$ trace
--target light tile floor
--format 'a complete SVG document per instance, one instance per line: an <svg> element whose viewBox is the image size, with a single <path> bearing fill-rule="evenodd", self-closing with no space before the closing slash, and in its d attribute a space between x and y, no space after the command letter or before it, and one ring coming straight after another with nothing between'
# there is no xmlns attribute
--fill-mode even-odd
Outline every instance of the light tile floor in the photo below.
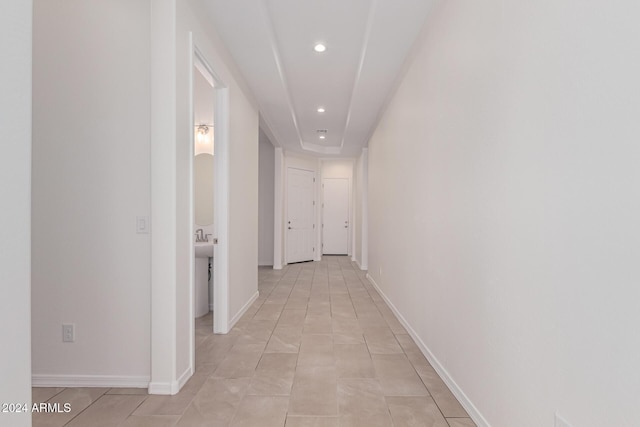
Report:
<svg viewBox="0 0 640 427"><path fill-rule="evenodd" d="M71 402L72 412L68 414L34 414L33 426L154 426L336 427L358 426L365 427L469 427L475 425L423 355L380 296L348 258L327 256L320 262L289 265L281 271L259 268L259 297L228 335L212 335L212 313L196 320L196 372L179 394L172 396L147 395L145 389L61 388L33 388L33 402Z"/></svg>

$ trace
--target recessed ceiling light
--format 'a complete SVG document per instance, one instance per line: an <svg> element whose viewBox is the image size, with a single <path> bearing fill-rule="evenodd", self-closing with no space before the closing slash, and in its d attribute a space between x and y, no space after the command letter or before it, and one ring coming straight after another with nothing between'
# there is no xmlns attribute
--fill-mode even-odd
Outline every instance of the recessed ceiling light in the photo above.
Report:
<svg viewBox="0 0 640 427"><path fill-rule="evenodd" d="M319 43L315 45L314 48L315 51L320 53L326 51L326 46L324 44L320 43Z"/></svg>
<svg viewBox="0 0 640 427"><path fill-rule="evenodd" d="M325 139L326 138L325 135L320 135L319 138L321 139Z"/></svg>
<svg viewBox="0 0 640 427"><path fill-rule="evenodd" d="M321 107L319 107L318 109L317 107L317 112L319 113L323 113L325 112L325 108Z"/></svg>

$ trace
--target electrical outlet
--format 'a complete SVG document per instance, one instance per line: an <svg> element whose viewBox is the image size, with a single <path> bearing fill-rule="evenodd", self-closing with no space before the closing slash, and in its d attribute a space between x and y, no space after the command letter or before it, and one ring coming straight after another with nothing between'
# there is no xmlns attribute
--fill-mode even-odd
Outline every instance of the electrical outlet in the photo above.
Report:
<svg viewBox="0 0 640 427"><path fill-rule="evenodd" d="M555 427L571 427L571 425L558 414L556 412L555 417Z"/></svg>
<svg viewBox="0 0 640 427"><path fill-rule="evenodd" d="M63 342L74 342L75 340L75 325L73 324L63 324L62 326L63 338Z"/></svg>

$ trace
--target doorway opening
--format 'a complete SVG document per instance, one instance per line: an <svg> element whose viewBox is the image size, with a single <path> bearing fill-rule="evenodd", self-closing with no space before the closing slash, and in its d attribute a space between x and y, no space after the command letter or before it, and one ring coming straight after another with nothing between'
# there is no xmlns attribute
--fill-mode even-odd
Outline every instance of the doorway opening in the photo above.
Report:
<svg viewBox="0 0 640 427"><path fill-rule="evenodd" d="M212 333L223 334L228 333L228 267L229 247L228 243L229 157L229 101L228 88L218 76L190 34L191 51L190 60L190 110L191 123L188 141L190 148L189 174L191 181L189 226L193 233L193 248L190 252L190 297L191 341L190 350L192 366L195 371L196 337L196 328L199 335Z"/></svg>
<svg viewBox="0 0 640 427"><path fill-rule="evenodd" d="M202 67L194 66L193 71L193 91L194 151L192 185L193 198L194 224L192 232L194 236L195 267L194 276L194 293L195 343L196 349L205 337L213 332L213 276L212 271L213 263L214 227L215 163L214 112L215 87L203 72Z"/></svg>

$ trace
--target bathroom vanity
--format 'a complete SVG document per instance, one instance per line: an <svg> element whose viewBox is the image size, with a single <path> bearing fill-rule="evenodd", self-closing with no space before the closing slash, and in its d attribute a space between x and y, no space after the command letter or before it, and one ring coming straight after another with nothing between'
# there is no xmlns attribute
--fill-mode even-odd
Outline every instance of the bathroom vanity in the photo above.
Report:
<svg viewBox="0 0 640 427"><path fill-rule="evenodd" d="M208 313L210 309L210 292L212 293L210 282L213 280L209 278L209 265L213 263L213 242L194 242L195 258L195 318L200 317Z"/></svg>

